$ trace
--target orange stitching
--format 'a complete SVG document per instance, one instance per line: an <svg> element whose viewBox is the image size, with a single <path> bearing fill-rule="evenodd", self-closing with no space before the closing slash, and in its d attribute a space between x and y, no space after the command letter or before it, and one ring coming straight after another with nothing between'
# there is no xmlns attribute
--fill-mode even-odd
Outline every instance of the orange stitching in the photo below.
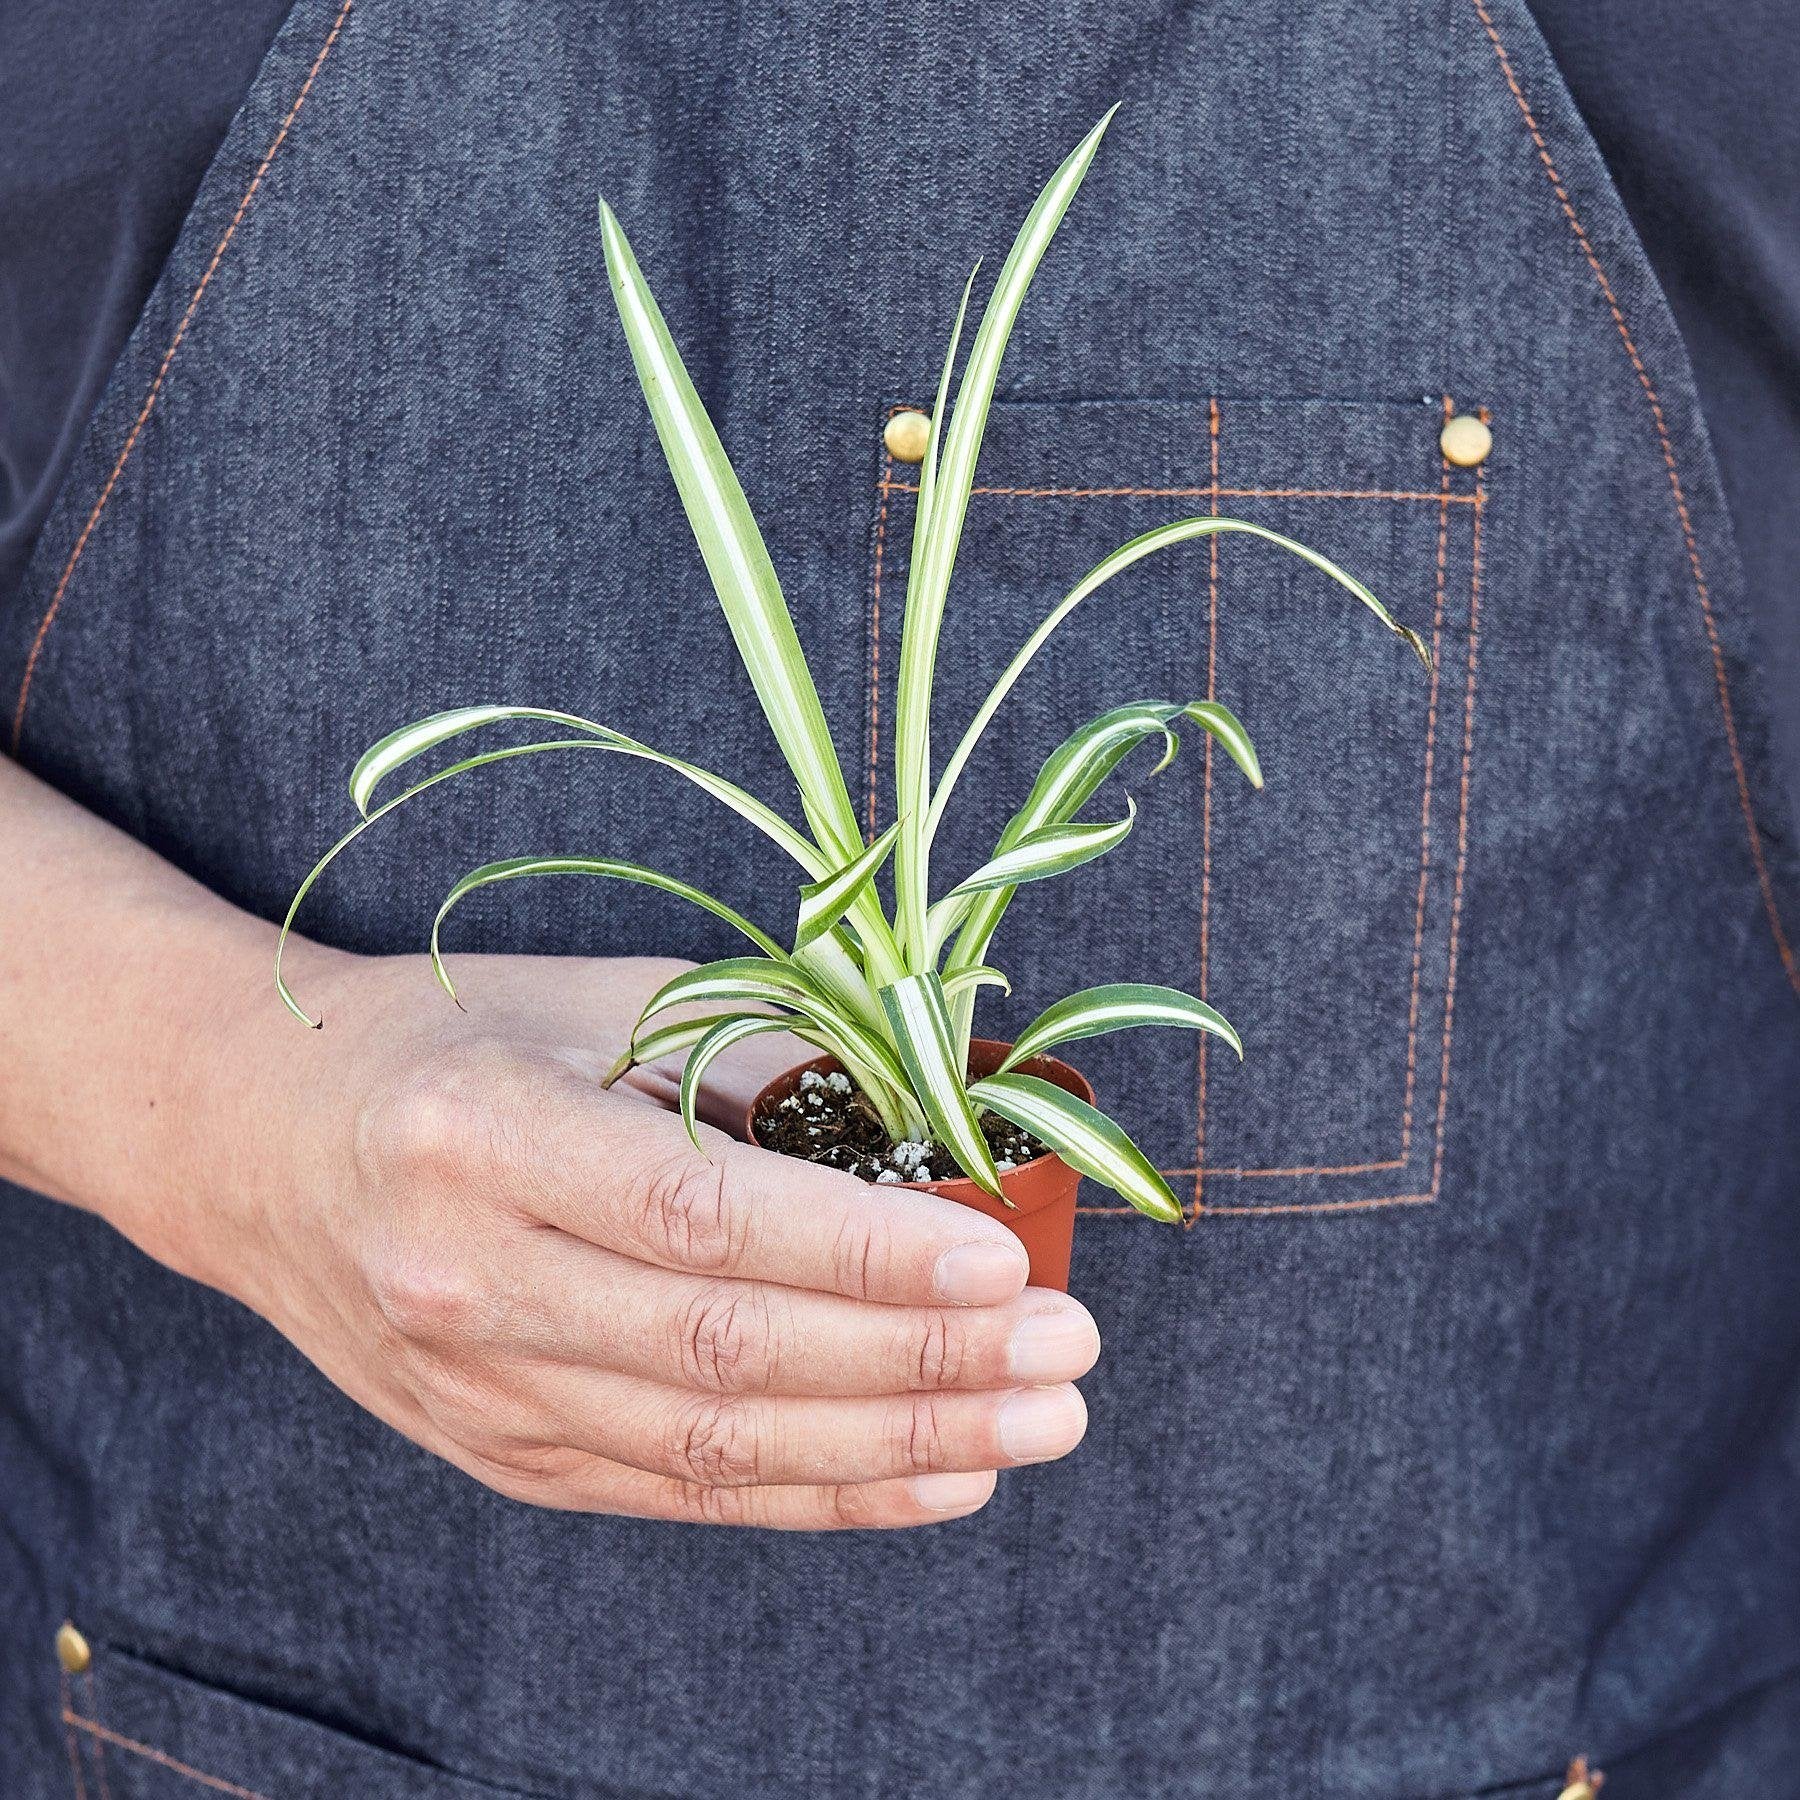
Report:
<svg viewBox="0 0 1800 1800"><path fill-rule="evenodd" d="M288 134L355 1L343 0L329 33L297 95L263 157L190 300L163 357L140 410L101 493L87 519L57 583L49 606L40 622L29 652L16 703L12 726L11 748L15 756L19 749L30 690L38 661L76 568L158 400L168 372L211 281L274 158Z"/></svg>
<svg viewBox="0 0 1800 1800"><path fill-rule="evenodd" d="M1416 1083L1416 1045L1424 928L1430 860L1430 823L1434 770L1435 737L1441 663L1441 638L1445 602L1451 466L1440 450L1443 503L1440 507L1436 559L1436 585L1421 814L1421 846L1409 1007L1409 1019L1400 1160L1404 1163L1410 1156ZM1445 395L1442 404L1446 423L1453 414L1452 397Z"/></svg>
<svg viewBox="0 0 1800 1800"><path fill-rule="evenodd" d="M168 1770L214 1790L233 1796L238 1800L269 1800L266 1796L222 1778L207 1774L182 1762L155 1748L115 1732L95 1721L77 1714L65 1705L62 1714L65 1724L92 1734L95 1738L147 1759Z"/></svg>
<svg viewBox="0 0 1800 1800"><path fill-rule="evenodd" d="M74 1781L76 1800L88 1800L86 1784L81 1762L80 1744L72 1727L71 1688L68 1671L60 1668L59 1675L61 1716L65 1724L65 1739Z"/></svg>
<svg viewBox="0 0 1800 1800"><path fill-rule="evenodd" d="M1210 732L1204 734L1203 830L1198 989L1201 1002L1206 1000L1208 980L1210 887L1210 835L1214 739ZM1196 1033L1197 1076L1194 1193L1188 1217L1189 1227L1203 1208L1204 1144L1207 1097L1207 1033ZM1219 585L1218 534L1209 535L1207 701L1215 700ZM1208 402L1211 515L1218 516L1220 483L1220 409L1216 396Z"/></svg>
<svg viewBox="0 0 1800 1800"><path fill-rule="evenodd" d="M101 1800L111 1800L109 1783L106 1766L104 1745L96 1739L95 1746L95 1759L100 1788ZM95 1673L91 1665L86 1673L90 1710L98 1720L97 1683Z"/></svg>
<svg viewBox="0 0 1800 1800"><path fill-rule="evenodd" d="M1244 1217L1357 1212L1404 1206L1430 1205L1437 1200L1435 1187L1431 1192L1338 1201L1318 1201L1249 1206L1217 1205L1206 1207L1206 1215Z"/></svg>
<svg viewBox="0 0 1800 1800"><path fill-rule="evenodd" d="M1026 498L1108 498L1131 497L1213 499L1297 499L1440 502L1441 494L1434 492L1394 490L1213 487L1210 483L1203 487L1122 487L1100 488L1044 487L972 487L971 495ZM897 492L917 493L917 484L885 481L883 486ZM1452 494L1452 504L1471 504L1470 495Z"/></svg>
<svg viewBox="0 0 1800 1800"><path fill-rule="evenodd" d="M1555 195L1603 295L1630 362L1650 406L1713 661L1725 732L1753 861L1765 909L1783 966L1791 985L1800 993L1800 965L1786 935L1760 839L1760 829L1738 740L1722 648L1694 528L1661 402L1611 285L1568 194L1533 111L1523 91L1484 0L1472 2L1499 61L1501 71L1524 120Z"/></svg>
<svg viewBox="0 0 1800 1800"><path fill-rule="evenodd" d="M1369 1173L1403 1168L1406 1160L1397 1158L1346 1165L1315 1165L1275 1168L1232 1166L1210 1166L1199 1170L1184 1168L1162 1170L1163 1175L1187 1175L1242 1179L1312 1176L1333 1176Z"/></svg>
<svg viewBox="0 0 1800 1800"><path fill-rule="evenodd" d="M1435 1192L1333 1201L1314 1201L1261 1205L1207 1204L1196 1217L1246 1217L1365 1211L1393 1207L1431 1204L1438 1197ZM1077 1206L1077 1213L1084 1216L1129 1217L1135 1215L1135 1209L1128 1206Z"/></svg>
<svg viewBox="0 0 1800 1800"><path fill-rule="evenodd" d="M1471 594L1465 691L1464 732L1459 789L1458 853L1454 879L1439 1091L1431 1188L1434 1198L1440 1189L1445 1153L1445 1137L1460 934L1468 840L1470 777L1478 656L1483 482L1478 470L1475 485L1476 506L1473 523Z"/></svg>

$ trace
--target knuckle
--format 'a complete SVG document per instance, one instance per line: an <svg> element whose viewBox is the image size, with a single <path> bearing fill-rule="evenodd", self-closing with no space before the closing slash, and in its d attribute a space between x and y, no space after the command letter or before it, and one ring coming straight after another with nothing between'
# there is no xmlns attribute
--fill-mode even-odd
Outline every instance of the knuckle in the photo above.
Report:
<svg viewBox="0 0 1800 1800"><path fill-rule="evenodd" d="M675 1424L669 1457L680 1477L710 1488L757 1486L762 1476L762 1454L752 1422L742 1406L731 1399L708 1398L683 1409Z"/></svg>
<svg viewBox="0 0 1800 1800"><path fill-rule="evenodd" d="M568 1481L581 1465L581 1453L559 1446L521 1441L497 1440L466 1452L473 1475L484 1484L511 1499L540 1506L566 1504L560 1497Z"/></svg>
<svg viewBox="0 0 1800 1800"><path fill-rule="evenodd" d="M741 1263L744 1233L731 1199L723 1163L702 1158L690 1149L648 1169L641 1185L641 1226L646 1240L655 1255L680 1267L725 1275Z"/></svg>
<svg viewBox="0 0 1800 1800"><path fill-rule="evenodd" d="M874 1209L858 1210L846 1217L840 1225L832 1249L833 1278L839 1291L855 1298L868 1300L888 1291L894 1260L892 1230Z"/></svg>
<svg viewBox="0 0 1800 1800"><path fill-rule="evenodd" d="M421 1253L382 1260L369 1273L369 1285L378 1313L392 1336L406 1344L435 1347L459 1345L479 1336L491 1309L480 1280L465 1267Z"/></svg>
<svg viewBox="0 0 1800 1800"><path fill-rule="evenodd" d="M767 1299L755 1288L743 1283L724 1283L702 1289L684 1307L678 1325L679 1353L684 1376L691 1387L723 1393L766 1391L773 1379L772 1337Z"/></svg>
<svg viewBox="0 0 1800 1800"><path fill-rule="evenodd" d="M935 1473L951 1467L950 1450L940 1406L928 1396L910 1401L900 1414L895 1434L897 1451L902 1466L910 1473Z"/></svg>
<svg viewBox="0 0 1800 1800"><path fill-rule="evenodd" d="M927 1316L912 1348L914 1386L922 1390L953 1388L961 1385L968 1356L967 1338L960 1321L955 1323L945 1313L932 1313Z"/></svg>
<svg viewBox="0 0 1800 1800"><path fill-rule="evenodd" d="M892 1522L891 1503L886 1505L868 1485L851 1483L833 1486L822 1491L820 1496L823 1526L832 1529L866 1529Z"/></svg>
<svg viewBox="0 0 1800 1800"><path fill-rule="evenodd" d="M503 1134L495 1096L509 1090L510 1060L495 1047L471 1042L438 1051L372 1106L361 1124L357 1148L364 1165L382 1173L432 1177L458 1176L493 1159Z"/></svg>

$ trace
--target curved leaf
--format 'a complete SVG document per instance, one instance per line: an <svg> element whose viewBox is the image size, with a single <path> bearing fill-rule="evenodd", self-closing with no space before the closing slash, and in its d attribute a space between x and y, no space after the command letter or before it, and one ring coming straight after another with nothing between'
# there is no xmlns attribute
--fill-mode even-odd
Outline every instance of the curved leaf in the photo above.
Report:
<svg viewBox="0 0 1800 1800"><path fill-rule="evenodd" d="M706 1152L699 1138L695 1111L701 1081L708 1067L717 1056L746 1038L787 1028L787 1021L767 1016L739 1015L712 1025L698 1040L683 1069L680 1085L680 1109L683 1122L696 1149L705 1157Z"/></svg>
<svg viewBox="0 0 1800 1800"><path fill-rule="evenodd" d="M1077 992L1050 1006L1019 1034L998 1073L1002 1073L1058 1045L1130 1027L1154 1025L1178 1026L1218 1035L1242 1058L1242 1041L1224 1016L1203 1002L1173 988L1147 984L1120 983L1097 986Z"/></svg>
<svg viewBox="0 0 1800 1800"><path fill-rule="evenodd" d="M318 1030L323 1019L314 1019L302 1009L287 986L281 969L285 948L300 907L325 870L345 849L380 819L423 792L469 770L525 756L551 752L604 750L611 747L585 739L553 740L482 753L445 768L407 788L369 814L343 836L315 863L295 892L279 932L274 963L275 986L284 1005L301 1023Z"/></svg>
<svg viewBox="0 0 1800 1800"><path fill-rule="evenodd" d="M634 1037L602 1079L601 1086L608 1089L633 1067L660 1061L686 1050L716 1025L731 1019L755 1017L764 1018L774 1016L764 1013L727 1012L710 1014L668 1025ZM796 1022L791 1018L784 1018L782 1022L791 1028Z"/></svg>
<svg viewBox="0 0 1800 1800"><path fill-rule="evenodd" d="M1260 525L1218 516L1201 516L1173 522L1147 532L1119 547L1088 572L1032 633L983 702L949 760L930 805L925 832L928 841L934 835L954 787L973 750L998 709L1033 658L1074 609L1114 577L1146 557L1183 542L1222 533L1243 533L1269 542L1307 562L1351 593L1391 631L1403 639L1429 668L1429 652L1419 634L1395 621L1371 590L1332 561L1311 548Z"/></svg>
<svg viewBox="0 0 1800 1800"><path fill-rule="evenodd" d="M869 887L892 848L904 822L900 821L884 832L846 866L824 880L802 887L794 949L804 948L833 927Z"/></svg>
<svg viewBox="0 0 1800 1800"><path fill-rule="evenodd" d="M1046 826L1030 832L982 866L931 907L928 914L927 943L932 961L979 895L1003 891L1009 896L1018 885L1064 873L1104 854L1128 837L1136 818L1136 803L1127 797L1128 813L1124 820L1073 823Z"/></svg>
<svg viewBox="0 0 1800 1800"><path fill-rule="evenodd" d="M989 1193L1004 1199L993 1161L970 1100L964 1070L957 1057L943 985L935 972L908 977L883 989L882 997L907 1076L937 1138L949 1149L966 1175Z"/></svg>
<svg viewBox="0 0 1800 1800"><path fill-rule="evenodd" d="M1065 822L1089 800L1103 782L1138 745L1160 735L1166 747L1157 769L1167 767L1181 743L1172 727L1185 717L1216 738L1255 784L1261 785L1261 772L1247 732L1231 712L1218 702L1138 701L1112 709L1079 726L1045 761L1027 798L999 836L997 851L1007 851L1035 832ZM1010 887L981 892L967 907L947 973L980 963L1013 895ZM967 1035L970 998L963 996L953 1014L960 1034Z"/></svg>
<svg viewBox="0 0 1800 1800"><path fill-rule="evenodd" d="M548 875L584 875L615 878L665 891L699 906L728 923L772 958L786 957L780 945L733 908L689 884L641 865L604 858L566 857L515 857L485 864L459 878L444 899L433 922L430 943L431 963L441 985L454 1001L457 995L444 967L440 949L441 926L451 910L470 893L499 882Z"/></svg>
<svg viewBox="0 0 1800 1800"><path fill-rule="evenodd" d="M1139 1211L1162 1222L1179 1223L1183 1215L1178 1201L1159 1171L1116 1123L1083 1100L1041 1079L1016 1073L995 1074L971 1085L968 1097L1037 1136L1075 1169L1117 1192Z"/></svg>
<svg viewBox="0 0 1800 1800"><path fill-rule="evenodd" d="M954 999L959 992L972 991L983 986L998 986L1005 995L1012 992L1010 980L998 969L984 964L959 970L943 977L946 998Z"/></svg>
<svg viewBox="0 0 1800 1800"><path fill-rule="evenodd" d="M493 724L511 721L546 722L581 731L596 742L589 744L576 740L513 749L568 747L598 748L645 760L672 771L717 798L776 842L816 880L830 874L830 866L817 847L772 809L741 788L710 771L656 749L602 724L571 714L538 708L493 704L454 709L419 720L382 738L359 758L351 775L351 796L365 816L376 789L387 776L445 742Z"/></svg>
<svg viewBox="0 0 1800 1800"><path fill-rule="evenodd" d="M867 1069L904 1095L909 1089L907 1073L892 1049L829 999L791 962L778 965L761 958L726 958L679 973L654 994L641 1011L634 1041L647 1021L674 1005L720 1002L778 1006L801 1015L815 1029L829 1038L831 1049L855 1070Z"/></svg>

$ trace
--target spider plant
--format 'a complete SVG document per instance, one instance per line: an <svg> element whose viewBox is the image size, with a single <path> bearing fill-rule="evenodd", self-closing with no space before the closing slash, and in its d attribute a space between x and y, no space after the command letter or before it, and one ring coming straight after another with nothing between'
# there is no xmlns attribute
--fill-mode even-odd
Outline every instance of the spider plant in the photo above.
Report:
<svg viewBox="0 0 1800 1800"><path fill-rule="evenodd" d="M1424 658L1425 648L1359 581L1316 552L1254 523L1214 516L1181 519L1140 534L1087 571L1022 644L937 771L933 765L931 702L939 638L985 426L1008 337L1034 274L1105 133L1110 112L1065 160L1031 206L984 308L958 381L958 352L979 264L965 285L939 380L920 474L898 684L893 823L866 844L805 655L754 517L618 221L603 200L599 217L612 293L657 434L733 638L798 791L800 825L720 775L576 714L525 705L481 704L430 716L382 738L354 764L349 789L361 819L304 879L281 934L322 871L364 830L439 782L514 758L585 751L636 758L693 783L766 835L801 871L797 905L777 933L681 880L638 863L582 853L515 857L470 870L446 894L431 931L431 965L454 999L439 943L445 918L466 896L496 883L561 874L644 883L704 908L744 937L748 952L684 971L649 999L611 1081L632 1064L686 1054L679 1104L694 1142L696 1093L710 1063L749 1035L783 1029L836 1057L894 1137L937 1140L981 1188L999 1197L1001 1185L978 1120L983 1108L1014 1122L1152 1218L1178 1220L1181 1209L1160 1173L1115 1121L1019 1066L1056 1046L1125 1027L1162 1024L1213 1034L1243 1055L1236 1031L1212 1006L1173 988L1129 983L1092 987L1057 1000L1020 1033L1002 1067L982 1080L968 1080L968 1053L977 991L1007 981L988 959L996 931L1018 886L1065 873L1115 848L1131 833L1137 809L1095 820L1081 814L1108 776L1139 745L1159 746L1158 772L1176 756L1184 726L1207 733L1255 786L1262 780L1250 737L1228 708L1211 700L1130 700L1077 727L1047 760L986 861L933 894L932 848L947 808L1004 702L1053 633L1108 582L1148 556L1214 534L1251 534L1292 553L1346 590ZM555 736L466 755L375 803L385 783L440 747L512 721L532 721ZM885 910L876 875L893 858L893 907ZM277 950L276 984L290 1010L312 1025L282 980Z"/></svg>

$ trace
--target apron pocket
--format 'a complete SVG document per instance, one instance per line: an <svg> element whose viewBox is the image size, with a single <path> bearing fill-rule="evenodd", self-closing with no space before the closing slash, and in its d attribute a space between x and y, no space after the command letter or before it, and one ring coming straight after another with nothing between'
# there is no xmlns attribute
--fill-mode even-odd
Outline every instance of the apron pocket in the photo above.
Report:
<svg viewBox="0 0 1800 1800"><path fill-rule="evenodd" d="M212 1687L140 1660L126 1652L95 1644L93 1665L83 1674L64 1678L63 1710L74 1791L101 1800L195 1800L206 1792L248 1800L505 1800L525 1800L526 1791L462 1777L321 1724Z"/></svg>
<svg viewBox="0 0 1800 1800"><path fill-rule="evenodd" d="M1125 700L1218 698L1240 716L1258 747L1267 785L1259 794L1194 730L1175 764L1152 782L1144 750L1088 808L1088 817L1120 815L1126 790L1139 801L1139 824L1123 846L1073 874L1021 889L992 947L1015 992L983 1007L983 1032L1006 1036L1065 991L1105 980L1150 980L1188 988L1224 1011L1244 1037L1246 1061L1182 1034L1132 1031L1082 1043L1078 1060L1111 1110L1170 1175L1193 1215L1354 1209L1435 1200L1442 1172L1462 886L1474 761L1474 650L1485 495L1480 471L1451 468L1437 445L1447 403L1225 398L995 405L972 498L939 659L933 753L940 768L967 719L1029 631L1103 554L1154 525L1213 511L1275 529L1332 557L1434 645L1431 675L1344 590L1279 548L1239 535L1195 540L1139 563L1088 599L1054 636L997 715L959 787L934 857L936 892L981 861L1048 752L1078 723ZM865 806L879 823L892 816L890 737L917 469L886 457L870 512Z"/></svg>

